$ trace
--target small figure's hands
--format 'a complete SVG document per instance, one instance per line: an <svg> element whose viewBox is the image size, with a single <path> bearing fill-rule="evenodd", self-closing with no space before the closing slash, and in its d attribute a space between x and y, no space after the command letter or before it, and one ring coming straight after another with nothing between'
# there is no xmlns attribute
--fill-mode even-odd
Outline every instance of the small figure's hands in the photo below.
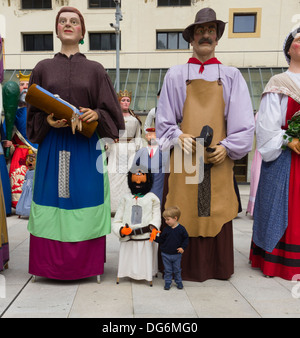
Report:
<svg viewBox="0 0 300 338"><path fill-rule="evenodd" d="M132 231L132 230L126 222L125 227L122 227L120 231L121 234L125 236L130 235Z"/></svg>
<svg viewBox="0 0 300 338"><path fill-rule="evenodd" d="M287 144L288 147L299 155L300 155L300 140L296 138L293 138L293 140Z"/></svg>
<svg viewBox="0 0 300 338"><path fill-rule="evenodd" d="M182 254L184 251L184 249L180 247L178 249L177 247L177 252Z"/></svg>
<svg viewBox="0 0 300 338"><path fill-rule="evenodd" d="M153 228L151 233L149 241L152 242L153 242L153 239L154 241L157 235L157 233L160 233L160 231L155 228Z"/></svg>
<svg viewBox="0 0 300 338"><path fill-rule="evenodd" d="M214 151L209 153L207 151L207 161L212 164L217 165L222 163L225 159L227 155L227 152L225 147L221 145L217 145L211 148L215 149Z"/></svg>
<svg viewBox="0 0 300 338"><path fill-rule="evenodd" d="M47 116L47 120L48 124L52 127L57 128L67 127L68 125L67 120L65 119L58 120L54 120L53 116L55 115L52 113Z"/></svg>
<svg viewBox="0 0 300 338"><path fill-rule="evenodd" d="M195 136L194 136L190 134L184 134L184 133L179 136L179 142L178 142L182 150L187 154L194 153L196 150L196 145Z"/></svg>
<svg viewBox="0 0 300 338"><path fill-rule="evenodd" d="M98 119L98 114L93 110L89 108L79 107L81 113L83 113L80 117L81 120L86 122L88 123L93 121L97 121Z"/></svg>
<svg viewBox="0 0 300 338"><path fill-rule="evenodd" d="M4 140L2 143L4 148L8 148L12 146L13 145L12 141L8 140Z"/></svg>

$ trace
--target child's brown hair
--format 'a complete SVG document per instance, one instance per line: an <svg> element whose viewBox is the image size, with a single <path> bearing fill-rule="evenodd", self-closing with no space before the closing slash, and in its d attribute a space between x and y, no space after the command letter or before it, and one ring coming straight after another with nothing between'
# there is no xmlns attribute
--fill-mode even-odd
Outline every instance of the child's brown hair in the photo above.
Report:
<svg viewBox="0 0 300 338"><path fill-rule="evenodd" d="M179 208L180 207L175 206L171 206L171 207L166 208L163 213L163 216L164 218L169 217L173 218L177 217L177 220L179 220L181 213L181 212Z"/></svg>

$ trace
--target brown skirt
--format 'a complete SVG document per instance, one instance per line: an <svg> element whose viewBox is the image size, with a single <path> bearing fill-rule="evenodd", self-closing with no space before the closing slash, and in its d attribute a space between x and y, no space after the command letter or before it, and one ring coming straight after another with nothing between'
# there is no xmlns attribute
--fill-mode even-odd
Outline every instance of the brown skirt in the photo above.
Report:
<svg viewBox="0 0 300 338"><path fill-rule="evenodd" d="M181 264L182 270L182 279L188 281L202 282L209 279L218 279L225 280L229 279L234 272L233 236L232 227L232 221L231 221L223 225L221 232L215 237L189 237L189 243L185 251L182 256L182 260ZM159 253L159 271L163 273L163 264Z"/></svg>

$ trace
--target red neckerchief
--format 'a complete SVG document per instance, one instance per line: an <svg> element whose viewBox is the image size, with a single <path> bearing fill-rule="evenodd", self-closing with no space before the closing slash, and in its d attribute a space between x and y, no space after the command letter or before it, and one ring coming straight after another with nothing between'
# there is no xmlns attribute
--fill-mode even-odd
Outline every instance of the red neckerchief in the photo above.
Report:
<svg viewBox="0 0 300 338"><path fill-rule="evenodd" d="M202 73L204 70L204 65L211 64L221 64L221 62L216 58L215 57L208 60L203 63L196 58L193 57L189 59L188 62L189 63L197 64L201 65L199 71L199 73Z"/></svg>

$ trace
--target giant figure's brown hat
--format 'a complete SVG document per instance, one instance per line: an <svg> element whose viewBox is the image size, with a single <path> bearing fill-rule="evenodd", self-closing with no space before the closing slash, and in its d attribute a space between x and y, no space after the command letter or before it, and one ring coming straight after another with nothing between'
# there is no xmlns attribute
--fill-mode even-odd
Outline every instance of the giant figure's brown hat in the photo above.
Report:
<svg viewBox="0 0 300 338"><path fill-rule="evenodd" d="M184 39L188 42L191 42L192 37L193 39L194 28L196 25L211 22L215 22L217 25L217 34L218 40L220 39L223 34L225 27L226 22L221 21L216 19L216 14L214 10L210 8L203 8L197 12L194 23L190 25L184 30L182 34Z"/></svg>

